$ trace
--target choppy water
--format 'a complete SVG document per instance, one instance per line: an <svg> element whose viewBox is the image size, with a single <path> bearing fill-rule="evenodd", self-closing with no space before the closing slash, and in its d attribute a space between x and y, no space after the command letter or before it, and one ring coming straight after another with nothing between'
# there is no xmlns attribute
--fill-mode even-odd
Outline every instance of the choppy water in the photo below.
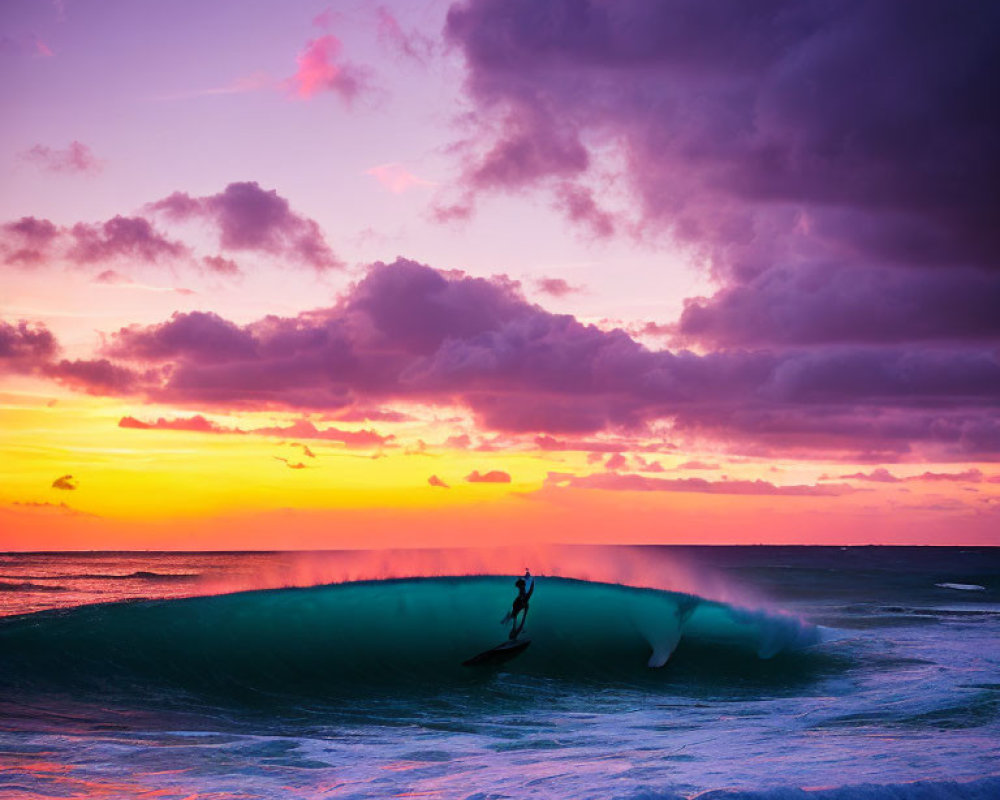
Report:
<svg viewBox="0 0 1000 800"><path fill-rule="evenodd" d="M338 556L271 554L0 554L0 694L0 797L238 797L625 798L775 798L923 800L1000 797L1000 551L995 549L805 548L652 548L639 551L648 565L685 564L689 578L681 592L539 576L525 633L533 640L524 654L498 668L468 669L460 661L505 639L499 620L514 595L510 577L443 577L382 580L199 596L221 585L241 585L276 566ZM636 548L605 548L598 555L604 565L635 558ZM691 591L703 580L708 598Z"/></svg>

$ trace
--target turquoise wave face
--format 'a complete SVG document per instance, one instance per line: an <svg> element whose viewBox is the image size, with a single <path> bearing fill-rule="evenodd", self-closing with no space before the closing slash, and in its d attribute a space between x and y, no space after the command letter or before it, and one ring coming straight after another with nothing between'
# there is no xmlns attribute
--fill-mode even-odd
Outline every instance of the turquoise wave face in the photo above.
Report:
<svg viewBox="0 0 1000 800"><path fill-rule="evenodd" d="M485 671L461 666L464 660L507 639L508 627L499 623L516 593L510 578L465 577L394 580L251 592L176 600L110 604L13 618L0 622L0 692L50 684L63 690L137 692L175 689L232 696L273 693L318 694L329 697L420 686L429 688L475 685ZM565 579L538 579L523 635L532 639L531 647L502 667L505 672L562 679L607 681L656 680L656 666L698 658L727 665L728 674L758 670L761 662L819 642L819 630L790 617L743 609L682 594Z"/></svg>

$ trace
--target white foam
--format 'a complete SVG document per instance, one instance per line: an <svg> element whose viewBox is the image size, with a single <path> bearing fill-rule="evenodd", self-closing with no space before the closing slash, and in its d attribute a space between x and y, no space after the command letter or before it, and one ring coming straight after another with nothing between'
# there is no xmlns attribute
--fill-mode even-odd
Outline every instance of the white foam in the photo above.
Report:
<svg viewBox="0 0 1000 800"><path fill-rule="evenodd" d="M944 582L946 583L936 583L935 586L941 588L963 591L985 591L986 587L974 584L967 584Z"/></svg>

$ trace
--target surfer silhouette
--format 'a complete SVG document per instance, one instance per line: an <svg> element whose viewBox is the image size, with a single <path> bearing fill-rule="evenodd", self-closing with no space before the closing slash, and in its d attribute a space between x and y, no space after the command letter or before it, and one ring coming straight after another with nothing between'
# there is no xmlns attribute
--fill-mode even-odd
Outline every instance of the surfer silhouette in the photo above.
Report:
<svg viewBox="0 0 1000 800"><path fill-rule="evenodd" d="M515 583L518 589L518 595L514 599L511 611L502 619L502 624L512 621L512 627L509 637L510 641L516 639L524 627L529 606L529 600L534 590L534 579L526 567L524 576L517 579ZM517 618L519 613L523 614L519 625Z"/></svg>

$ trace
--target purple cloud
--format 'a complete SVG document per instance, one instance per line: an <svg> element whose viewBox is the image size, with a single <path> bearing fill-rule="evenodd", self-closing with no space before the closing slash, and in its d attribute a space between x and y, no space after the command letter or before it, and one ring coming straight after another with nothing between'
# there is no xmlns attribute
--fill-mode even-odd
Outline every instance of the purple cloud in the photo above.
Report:
<svg viewBox="0 0 1000 800"><path fill-rule="evenodd" d="M252 335L235 324L211 312L194 311L187 313L176 312L169 321L153 326L133 326L119 330L105 349L109 356L151 362L159 362L182 358L211 363L218 363L250 358L255 355L257 345Z"/></svg>
<svg viewBox="0 0 1000 800"><path fill-rule="evenodd" d="M164 258L178 258L188 254L188 248L180 242L167 239L155 229L150 221L142 217L129 217L117 216L101 224L76 223L69 231L71 242L67 257L80 264L100 263L112 259L122 257L154 263Z"/></svg>
<svg viewBox="0 0 1000 800"><path fill-rule="evenodd" d="M127 327L111 336L103 354L134 366L119 381L122 389L140 388L148 399L175 404L339 411L399 401L468 407L484 427L499 432L540 434L540 447L568 448L553 435L646 431L651 424L668 419L674 431L724 440L743 450L842 453L884 462L900 456L917 444L949 454L1000 453L1000 423L995 412L1000 394L1000 355L986 347L908 349L900 346L845 346L771 351L726 350L701 354L650 350L620 330L605 331L527 303L516 285L504 278L489 280L442 272L402 259L392 264L376 264L335 306L288 318L273 316L242 326L205 312L179 313L160 325ZM573 436L569 449L613 452L628 448L591 444Z"/></svg>
<svg viewBox="0 0 1000 800"><path fill-rule="evenodd" d="M940 244L937 253L949 262L996 251L997 233L989 221L998 156L994 145L998 116L991 96L998 59L992 33L998 24L997 9L974 5L957 10L898 2L811 4L774 0L765 6L731 3L722 8L692 0L634 0L625 3L573 2L566 0L470 0L450 8L445 35L465 53L471 98L496 122L486 133L470 176L479 188L495 184L507 188L584 173L591 164L588 134L621 137L632 184L646 218L667 224L680 235L753 253L762 239L783 238L802 222L797 207L810 210L810 223L834 240L877 253L910 256L923 240Z"/></svg>
<svg viewBox="0 0 1000 800"><path fill-rule="evenodd" d="M731 348L789 348L825 345L995 343L1000 336L1000 274L996 269L1000 243L995 186L1000 175L1000 112L993 97L1000 56L994 42L1000 10L983 4L949 7L904 2L804 4L791 0L717 5L693 0L578 0L469 0L451 6L445 35L466 57L467 87L481 125L459 152L468 154L461 181L464 195L455 212L470 213L478 193L539 188L551 191L569 218L599 233L625 227L599 208L585 187L601 173L602 150L612 149L636 208L629 230L670 234L709 264L721 287L715 296L690 300L672 332L678 343Z"/></svg>
<svg viewBox="0 0 1000 800"><path fill-rule="evenodd" d="M833 343L897 343L978 339L989 340L1000 336L1000 276L994 271L955 267L949 269L845 266L831 263L769 268L745 282L729 286L710 298L689 299L673 332L677 341L723 346L811 345Z"/></svg>
<svg viewBox="0 0 1000 800"><path fill-rule="evenodd" d="M59 235L59 229L51 221L32 217L23 217L18 221L4 224L0 229L0 251L6 264L28 268L40 265L50 257L52 244Z"/></svg>
<svg viewBox="0 0 1000 800"><path fill-rule="evenodd" d="M72 388L94 395L128 395L136 391L153 377L150 373L143 374L105 359L86 359L68 360L64 359L59 362L45 366L45 374Z"/></svg>
<svg viewBox="0 0 1000 800"><path fill-rule="evenodd" d="M21 155L23 159L34 164L44 171L59 173L98 174L103 168L104 162L96 157L87 145L74 140L65 149L61 150L38 144Z"/></svg>
<svg viewBox="0 0 1000 800"><path fill-rule="evenodd" d="M58 234L58 229L51 221L38 219L34 217L23 217L16 222L8 223L2 227L5 233L17 236L26 244L37 247L45 246L53 240Z"/></svg>
<svg viewBox="0 0 1000 800"><path fill-rule="evenodd" d="M255 182L230 183L221 193L203 197L193 197L180 191L149 205L150 210L161 213L169 220L207 219L218 227L221 248L233 251L257 251L284 257L318 270L324 270L342 266L329 247L317 223L293 211L288 201L273 190L264 190ZM219 265L217 261L206 262L210 267Z"/></svg>
<svg viewBox="0 0 1000 800"><path fill-rule="evenodd" d="M148 263L185 257L190 253L188 247L181 242L169 238L157 230L151 221L143 217L119 215L102 223L78 223L69 228L61 228L48 220L26 217L0 227L0 251L6 263L17 266L33 267L60 257L81 267L122 258Z"/></svg>
<svg viewBox="0 0 1000 800"><path fill-rule="evenodd" d="M431 475L428 479L428 484L433 487L448 489L450 486L446 482L441 479L436 475Z"/></svg>
<svg viewBox="0 0 1000 800"><path fill-rule="evenodd" d="M559 278L543 277L535 280L535 284L538 290L553 297L561 298L574 293L581 291L579 287L572 286L566 280Z"/></svg>
<svg viewBox="0 0 1000 800"><path fill-rule="evenodd" d="M22 320L16 323L9 323L0 319L0 372L27 373L36 372L42 368L55 356L59 349L55 337L44 325L31 323Z"/></svg>
<svg viewBox="0 0 1000 800"><path fill-rule="evenodd" d="M611 236L616 232L617 224L613 214L601 208L594 198L593 193L589 188L566 181L560 184L555 192L556 202L556 207L563 211L569 220L586 228L595 236L599 238L606 238Z"/></svg>

